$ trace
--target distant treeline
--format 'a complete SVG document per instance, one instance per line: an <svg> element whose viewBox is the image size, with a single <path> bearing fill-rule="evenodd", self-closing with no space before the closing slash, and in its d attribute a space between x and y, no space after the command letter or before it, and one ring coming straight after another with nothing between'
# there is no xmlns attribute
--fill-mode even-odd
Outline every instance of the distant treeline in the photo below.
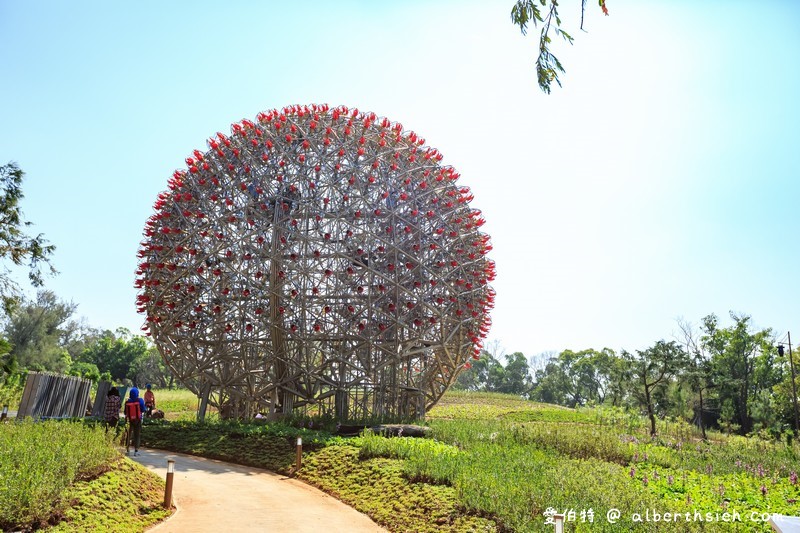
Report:
<svg viewBox="0 0 800 533"><path fill-rule="evenodd" d="M511 393L522 395L532 400L572 407L603 404L640 410L651 419L651 431L655 433L655 419L671 416L683 418L695 424L704 432L709 425L731 432L747 433L763 431L778 435L795 427L794 395L787 339L777 339L770 328L755 331L749 316L731 313L732 324L723 328L715 315L706 316L698 327L680 321L680 338L672 341L660 340L647 349L635 352L587 349L579 351L565 350L544 359L540 356L536 360L538 368L532 369L524 354L517 352L504 356L484 350L479 358L459 375L456 387L460 389ZM798 359L793 357L796 369Z"/></svg>
<svg viewBox="0 0 800 533"><path fill-rule="evenodd" d="M0 328L0 388L16 386L27 371L47 371L79 376L96 382L101 379L110 381L140 385L152 383L160 387L169 386L171 378L157 350L146 337L134 334L123 328L112 331L92 328L83 321L72 318L78 306L70 302L61 301L52 291L41 290L35 300L21 300L5 317Z"/></svg>

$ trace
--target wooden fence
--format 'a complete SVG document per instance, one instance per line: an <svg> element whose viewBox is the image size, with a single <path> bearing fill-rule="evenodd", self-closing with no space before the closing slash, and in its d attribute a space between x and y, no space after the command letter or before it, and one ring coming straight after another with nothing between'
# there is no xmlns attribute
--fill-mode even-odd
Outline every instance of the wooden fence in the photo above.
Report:
<svg viewBox="0 0 800 533"><path fill-rule="evenodd" d="M41 418L60 418L81 417L85 416L90 400L91 381L83 378L47 373L29 372L16 418L22 419L26 417Z"/></svg>

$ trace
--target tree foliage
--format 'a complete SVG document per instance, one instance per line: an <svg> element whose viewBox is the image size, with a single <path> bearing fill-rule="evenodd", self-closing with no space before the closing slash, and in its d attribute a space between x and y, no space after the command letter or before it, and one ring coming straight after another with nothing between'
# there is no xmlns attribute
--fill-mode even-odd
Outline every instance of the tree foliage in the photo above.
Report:
<svg viewBox="0 0 800 533"><path fill-rule="evenodd" d="M614 351L606 348L600 351L589 349L576 352L569 350L564 350L541 370L536 372L536 387L533 392L533 397L539 401L550 402L556 398L560 398L560 404L572 407L580 406L589 403L603 403L613 384L611 370L615 356Z"/></svg>
<svg viewBox="0 0 800 533"><path fill-rule="evenodd" d="M556 82L561 87L559 75L565 72L561 63L551 50L552 39L550 35L551 30L556 37L560 37L570 44L574 41L573 37L562 28L562 23L559 12L559 0L518 0L513 7L511 13L512 22L519 27L523 35L527 34L528 25L532 24L536 27L541 26L536 64L537 79L540 89L548 95L551 91L552 82ZM582 31L586 4L586 0L581 1L581 23L580 28ZM599 0L599 5L605 15L609 15L605 0Z"/></svg>
<svg viewBox="0 0 800 533"><path fill-rule="evenodd" d="M776 352L772 345L772 335L771 328L753 332L750 316L730 313L733 325L726 328L721 328L715 315L708 315L703 319L701 343L711 355L711 370L720 404L728 404L728 409L732 410L733 422L739 426L744 433L753 429L752 403L764 390L769 391L780 381L780 369L775 363Z"/></svg>
<svg viewBox="0 0 800 533"><path fill-rule="evenodd" d="M718 425L729 431L745 433L765 431L776 436L794 423L792 384L788 353L782 358L776 349L771 328L755 329L748 315L730 313L732 324L724 328L715 315L707 315L698 329L684 321L678 321L683 336L677 341L659 341L649 348L631 354L623 350L619 355L609 349L598 351L591 349L579 351L565 350L549 359L544 366L536 371L530 399L573 407L598 404L637 409L649 418L651 433L656 430L656 419L667 417L684 418L699 426L704 437L706 425Z"/></svg>
<svg viewBox="0 0 800 533"><path fill-rule="evenodd" d="M119 328L115 332L105 331L96 342L86 348L81 357L82 361L95 364L101 372L108 372L114 381L134 380L137 361L147 356L152 348L149 342L142 336L133 335L126 328Z"/></svg>
<svg viewBox="0 0 800 533"><path fill-rule="evenodd" d="M52 291L41 290L34 301L22 300L7 319L3 332L5 339L0 338L0 368L4 377L31 370L59 372L87 378L96 381L100 379L131 382L138 384L153 382L166 387L169 380L169 373L155 348L145 337L133 335L123 327L115 331L100 331L90 327L84 321L71 319L77 307L74 303L59 300Z"/></svg>
<svg viewBox="0 0 800 533"><path fill-rule="evenodd" d="M42 290L37 293L36 301L24 300L12 310L4 329L5 337L11 346L10 357L21 367L33 370L47 370L59 372L66 372L71 367L71 358L61 342L64 327L77 307L74 303L61 301L52 291Z"/></svg>
<svg viewBox="0 0 800 533"><path fill-rule="evenodd" d="M666 402L668 389L673 380L686 366L688 359L686 352L675 341L667 342L660 340L653 346L643 351L637 351L635 355L624 353L623 356L630 362L630 373L633 386L632 395L645 410L651 424L651 435L656 435L656 407L660 399L662 404Z"/></svg>
<svg viewBox="0 0 800 533"><path fill-rule="evenodd" d="M50 263L50 258L55 248L41 234L31 236L24 232L25 228L31 226L31 222L25 220L19 204L23 197L22 184L24 173L15 162L0 166L0 259L9 261L16 266L27 266L29 279L33 286L40 287L43 283L44 270L54 274L56 272ZM0 273L0 295L4 308L9 312L21 296L19 286L11 277L8 265L4 264L4 271Z"/></svg>
<svg viewBox="0 0 800 533"><path fill-rule="evenodd" d="M469 368L460 373L454 388L465 390L491 392L498 392L521 395L527 394L532 386L527 360L523 354L519 352L503 355L505 362L505 366L489 351L483 349L478 360L473 361Z"/></svg>

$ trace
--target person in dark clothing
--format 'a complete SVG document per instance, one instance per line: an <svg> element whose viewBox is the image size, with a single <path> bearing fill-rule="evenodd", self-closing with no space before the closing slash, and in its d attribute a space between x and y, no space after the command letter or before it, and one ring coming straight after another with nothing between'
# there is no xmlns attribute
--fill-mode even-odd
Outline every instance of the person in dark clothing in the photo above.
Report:
<svg viewBox="0 0 800 533"><path fill-rule="evenodd" d="M116 428L119 421L119 413L121 406L121 401L118 389L116 387L112 387L108 392L104 412L104 419L106 427L106 431L111 427Z"/></svg>
<svg viewBox="0 0 800 533"><path fill-rule="evenodd" d="M145 409L145 404L143 399L139 397L139 389L133 386L130 390L129 398L125 403L125 416L130 428L130 438L133 442L134 446L134 456L138 456L140 443L142 422Z"/></svg>

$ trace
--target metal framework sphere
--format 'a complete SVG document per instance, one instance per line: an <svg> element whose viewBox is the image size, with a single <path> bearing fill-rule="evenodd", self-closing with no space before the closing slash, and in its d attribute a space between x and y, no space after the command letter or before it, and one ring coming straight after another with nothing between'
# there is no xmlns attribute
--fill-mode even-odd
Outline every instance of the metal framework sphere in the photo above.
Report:
<svg viewBox="0 0 800 533"><path fill-rule="evenodd" d="M424 415L479 352L490 325L489 312L493 304L494 263L485 256L491 248L489 237L478 229L484 222L480 211L470 207L470 188L457 185L459 175L452 167L441 165L442 155L400 124L355 109L311 105L272 110L232 125L230 136L218 133L208 141L209 149L186 159L187 169L176 171L156 201L154 215L146 222L136 279L138 311L147 315L145 329L176 376L194 391L213 390L212 401L228 416L248 417L262 411L285 415L305 406L341 419Z"/></svg>

